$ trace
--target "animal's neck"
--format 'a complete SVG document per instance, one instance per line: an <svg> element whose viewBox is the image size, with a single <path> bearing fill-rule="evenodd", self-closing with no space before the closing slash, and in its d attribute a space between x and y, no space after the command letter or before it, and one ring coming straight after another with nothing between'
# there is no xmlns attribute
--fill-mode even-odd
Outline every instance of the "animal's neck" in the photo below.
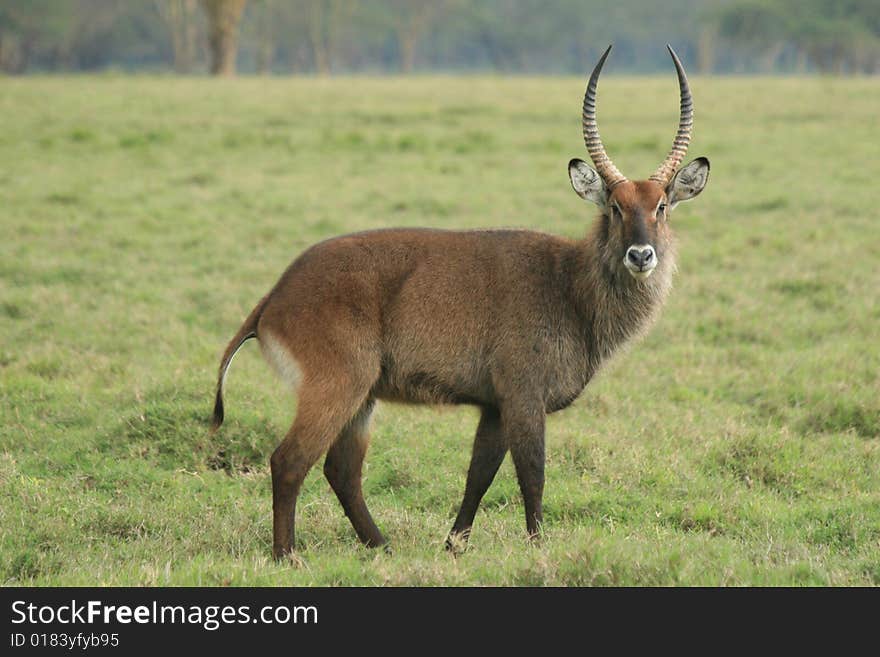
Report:
<svg viewBox="0 0 880 657"><path fill-rule="evenodd" d="M584 335L590 347L591 369L596 369L602 361L630 339L642 336L650 327L658 315L671 289L672 276L675 270L675 247L670 244L651 276L643 280L634 279L622 265L622 260L603 238L601 227L597 228L578 244L578 265L574 274L575 283L573 287L574 299L582 319Z"/></svg>

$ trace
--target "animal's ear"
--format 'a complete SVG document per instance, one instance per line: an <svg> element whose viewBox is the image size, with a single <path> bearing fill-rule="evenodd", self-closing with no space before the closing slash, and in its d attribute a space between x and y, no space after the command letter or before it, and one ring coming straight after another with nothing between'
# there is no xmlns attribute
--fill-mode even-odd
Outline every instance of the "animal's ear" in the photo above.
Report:
<svg viewBox="0 0 880 657"><path fill-rule="evenodd" d="M575 158L570 161L568 166L569 174L572 186L575 192L583 199L594 203L603 208L606 201L606 192L604 182L597 172L580 159Z"/></svg>
<svg viewBox="0 0 880 657"><path fill-rule="evenodd" d="M704 188L709 178L710 166L709 160L704 157L699 157L680 169L666 188L667 201L671 209L680 202L689 200L700 194Z"/></svg>

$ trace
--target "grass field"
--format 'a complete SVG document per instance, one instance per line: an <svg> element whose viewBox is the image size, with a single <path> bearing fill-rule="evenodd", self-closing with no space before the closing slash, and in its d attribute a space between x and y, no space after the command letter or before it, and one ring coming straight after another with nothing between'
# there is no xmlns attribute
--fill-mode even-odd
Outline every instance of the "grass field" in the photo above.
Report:
<svg viewBox="0 0 880 657"><path fill-rule="evenodd" d="M207 433L218 357L241 321L295 255L318 240L341 233L389 226L528 227L574 237L584 234L595 213L571 191L565 167L569 157L585 157L579 116L584 80L575 78L251 79L87 78L0 79L0 582L7 585L471 585L880 585L880 231L877 202L880 87L875 79L693 79L697 124L690 155L711 157L712 177L705 193L673 215L680 245L679 272L671 299L650 336L615 358L572 407L548 419L544 540L529 546L513 467L508 458L479 511L469 551L456 559L442 549L461 497L477 415L473 409L382 406L376 417L364 484L368 504L393 546L393 555L362 548L318 467L308 477L298 511L298 555L282 565L271 561L271 502L268 457L292 420L295 404L250 342L231 368L226 394L227 422L213 439ZM598 109L604 141L619 168L632 177L647 177L667 152L677 121L677 88L672 72L664 78L603 78Z"/></svg>

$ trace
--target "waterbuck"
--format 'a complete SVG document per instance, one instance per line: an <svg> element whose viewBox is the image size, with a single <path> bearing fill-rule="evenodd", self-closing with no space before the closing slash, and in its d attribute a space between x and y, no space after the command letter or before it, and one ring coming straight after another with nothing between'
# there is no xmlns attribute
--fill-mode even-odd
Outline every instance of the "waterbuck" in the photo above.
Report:
<svg viewBox="0 0 880 657"><path fill-rule="evenodd" d="M481 410L463 500L446 545L464 546L479 504L507 452L511 453L524 502L528 535L537 536L542 522L545 452L545 415L570 406L614 349L647 329L667 296L676 263L669 214L678 203L699 195L708 180L709 161L702 157L678 170L690 140L694 110L684 68L670 47L680 86L680 123L671 152L649 180L629 181L608 158L599 136L595 111L597 82L610 45L591 74L583 103L583 136L595 170L579 159L569 161L569 177L576 194L600 207L600 214L585 238L579 241L523 230L450 231L419 229L388 229L345 235L316 244L297 258L249 315L222 356L216 392L214 429L223 422L222 387L231 358L247 339L257 338L266 359L299 394L295 422L271 457L275 558L293 549L296 499L308 470L326 453L324 472L362 543L373 547L387 543L367 509L361 485L362 465L369 441L368 426L377 399L426 404L472 404Z"/></svg>

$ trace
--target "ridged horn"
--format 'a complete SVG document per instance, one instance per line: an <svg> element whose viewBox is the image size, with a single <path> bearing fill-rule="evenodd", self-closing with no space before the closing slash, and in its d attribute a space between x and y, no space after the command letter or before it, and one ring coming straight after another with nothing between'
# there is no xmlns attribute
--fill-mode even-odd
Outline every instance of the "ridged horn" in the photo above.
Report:
<svg viewBox="0 0 880 657"><path fill-rule="evenodd" d="M590 77L583 102L582 119L583 134L586 147L598 173L609 190L618 184L627 180L616 167L608 156L602 143L598 130L596 118L596 94L598 79L605 61L609 54L612 46L610 44L595 67Z"/></svg>
<svg viewBox="0 0 880 657"><path fill-rule="evenodd" d="M691 137L693 125L693 102L686 75L681 63L671 46L667 44L667 48L672 58L676 68L680 89L680 118L678 130L671 150L664 161L650 179L665 187L669 183L683 159L687 151Z"/></svg>

